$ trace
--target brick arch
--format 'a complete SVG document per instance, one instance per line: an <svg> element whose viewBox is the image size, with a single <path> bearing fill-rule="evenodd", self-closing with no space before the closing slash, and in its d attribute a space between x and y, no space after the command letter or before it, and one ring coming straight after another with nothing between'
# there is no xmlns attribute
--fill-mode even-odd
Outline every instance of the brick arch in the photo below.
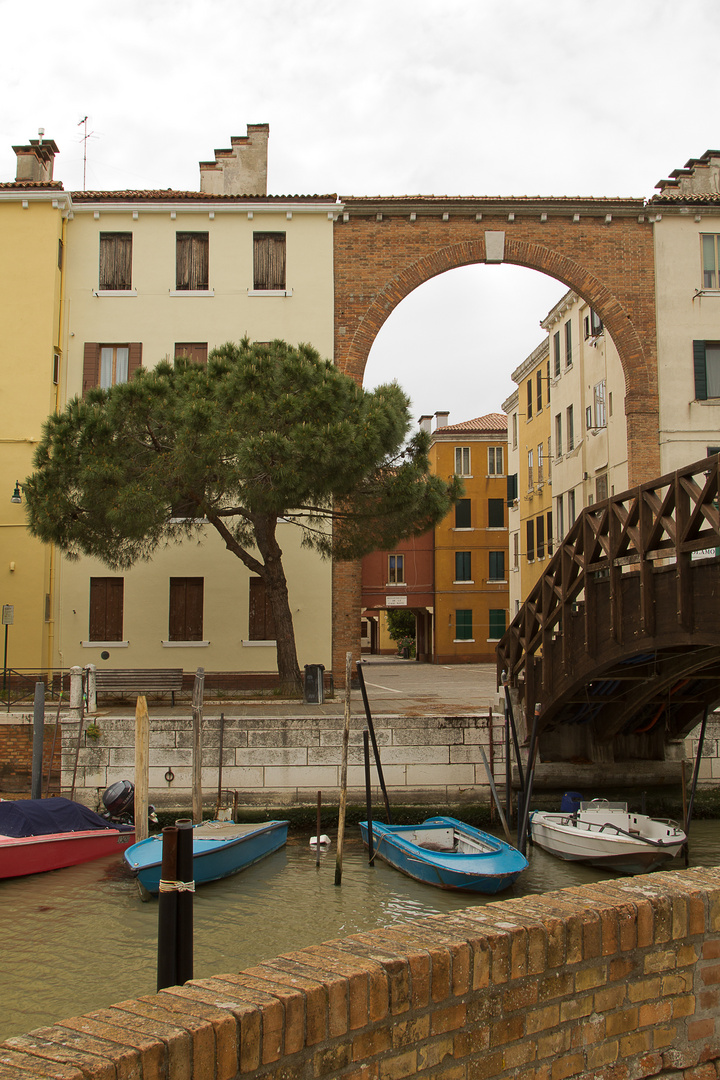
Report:
<svg viewBox="0 0 720 1080"><path fill-rule="evenodd" d="M448 270L476 263L510 263L543 272L570 287L597 311L615 342L625 375L629 484L638 484L659 473L658 409L653 234L641 199L455 199L409 198L344 199L344 210L334 226L335 362L361 383L370 349L383 323L403 299L424 282ZM343 670L346 649L359 653L359 575L337 564L334 576L334 669L338 675ZM502 235L501 252L486 249L486 234Z"/></svg>

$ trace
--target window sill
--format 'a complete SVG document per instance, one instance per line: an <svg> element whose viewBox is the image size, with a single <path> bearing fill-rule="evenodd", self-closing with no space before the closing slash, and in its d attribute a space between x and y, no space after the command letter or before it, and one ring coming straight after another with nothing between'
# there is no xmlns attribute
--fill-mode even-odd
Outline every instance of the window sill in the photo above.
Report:
<svg viewBox="0 0 720 1080"><path fill-rule="evenodd" d="M277 298L288 297L292 297L293 293L293 289L270 290L272 289L248 289L247 292L248 297L273 297Z"/></svg>
<svg viewBox="0 0 720 1080"><path fill-rule="evenodd" d="M506 479L506 474L502 473L488 473L485 478L488 480L494 480L498 479L499 480Z"/></svg>
<svg viewBox="0 0 720 1080"><path fill-rule="evenodd" d="M473 527L459 527L455 526L457 527L453 527L451 531L456 532L470 532L475 531Z"/></svg>
<svg viewBox="0 0 720 1080"><path fill-rule="evenodd" d="M407 589L407 582L388 582L385 584L385 588L396 588Z"/></svg>
<svg viewBox="0 0 720 1080"><path fill-rule="evenodd" d="M486 584L500 584L504 585L508 584L507 579L488 579Z"/></svg>
<svg viewBox="0 0 720 1080"><path fill-rule="evenodd" d="M487 526L486 531L501 532L500 531L506 532L508 527L504 526Z"/></svg>
<svg viewBox="0 0 720 1080"><path fill-rule="evenodd" d="M469 579L457 579L453 581L453 584L458 585L473 585L475 580Z"/></svg>
<svg viewBox="0 0 720 1080"><path fill-rule="evenodd" d="M163 640L160 645L164 648L204 648L209 647L211 641L187 641L175 640L171 641L167 640Z"/></svg>
<svg viewBox="0 0 720 1080"><path fill-rule="evenodd" d="M475 475L471 474L467 474L458 472L454 472L454 476L463 479L473 479Z"/></svg>
<svg viewBox="0 0 720 1080"><path fill-rule="evenodd" d="M169 296L174 297L215 297L214 289L212 290L169 290Z"/></svg>
<svg viewBox="0 0 720 1080"><path fill-rule="evenodd" d="M503 640L499 637L495 638L490 638L486 639L488 643L497 642L501 640Z"/></svg>
<svg viewBox="0 0 720 1080"><path fill-rule="evenodd" d="M90 641L82 641L80 645L84 648L127 648L129 645L129 641L99 641L94 640Z"/></svg>
<svg viewBox="0 0 720 1080"><path fill-rule="evenodd" d="M453 639L454 644L455 643L474 643L475 639L469 638L471 639Z"/></svg>
<svg viewBox="0 0 720 1080"><path fill-rule="evenodd" d="M715 398L699 399L693 399L691 404L696 404L700 406L713 406L717 407L720 403L720 397L713 397Z"/></svg>
<svg viewBox="0 0 720 1080"><path fill-rule="evenodd" d="M132 289L130 290L93 290L93 295L96 297L137 297L138 293L136 289Z"/></svg>
<svg viewBox="0 0 720 1080"><path fill-rule="evenodd" d="M276 639L268 640L257 639L259 640L242 640L242 647L276 647Z"/></svg>

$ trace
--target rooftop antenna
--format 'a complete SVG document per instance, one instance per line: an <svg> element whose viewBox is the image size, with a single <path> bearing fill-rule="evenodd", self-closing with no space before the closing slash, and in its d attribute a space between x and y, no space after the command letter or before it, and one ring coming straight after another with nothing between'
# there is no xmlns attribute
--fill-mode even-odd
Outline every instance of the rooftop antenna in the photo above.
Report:
<svg viewBox="0 0 720 1080"><path fill-rule="evenodd" d="M79 121L78 126L84 126L84 133L82 137L83 147L83 191L86 191L86 176L87 154L87 141L93 134L93 132L88 133L87 128L88 117L87 115Z"/></svg>

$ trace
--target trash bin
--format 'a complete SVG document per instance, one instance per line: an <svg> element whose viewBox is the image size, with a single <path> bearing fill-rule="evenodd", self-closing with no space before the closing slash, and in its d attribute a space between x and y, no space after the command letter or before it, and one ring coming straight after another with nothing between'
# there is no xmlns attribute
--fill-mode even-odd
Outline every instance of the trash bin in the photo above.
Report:
<svg viewBox="0 0 720 1080"><path fill-rule="evenodd" d="M307 703L313 703L322 704L324 701L324 687L323 674L325 669L323 664L310 664L305 666L304 687L304 701Z"/></svg>

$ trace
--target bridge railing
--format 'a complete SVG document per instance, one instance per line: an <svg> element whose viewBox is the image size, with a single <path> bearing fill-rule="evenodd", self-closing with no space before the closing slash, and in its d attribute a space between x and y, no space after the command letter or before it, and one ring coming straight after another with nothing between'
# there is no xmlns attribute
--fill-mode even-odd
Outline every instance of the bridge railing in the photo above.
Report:
<svg viewBox="0 0 720 1080"><path fill-rule="evenodd" d="M610 632L616 642L623 643L623 617L620 579L623 574L636 573L640 575L640 615L642 632L652 637L655 623L653 569L656 564L673 563L676 567L678 624L692 633L694 618L691 579L693 557L698 551L714 555L720 544L720 514L718 510L720 455L714 455L585 508L560 544L497 647L498 674L504 670L511 685L515 685L522 673L526 679L526 692L532 679L533 663L556 637L560 636L563 667L567 665L570 646L569 635L562 633L571 615L584 615L585 649L592 655L597 625L593 587L599 580L609 578L611 619Z"/></svg>

